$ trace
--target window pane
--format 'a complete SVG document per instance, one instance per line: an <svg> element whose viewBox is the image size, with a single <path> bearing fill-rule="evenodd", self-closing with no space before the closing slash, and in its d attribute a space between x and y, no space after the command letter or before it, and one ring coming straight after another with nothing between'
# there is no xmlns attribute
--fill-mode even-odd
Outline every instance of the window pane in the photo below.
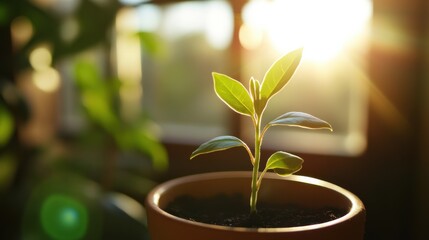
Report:
<svg viewBox="0 0 429 240"><path fill-rule="evenodd" d="M211 75L212 71L226 72L229 65L229 53L228 49L232 34L233 18L231 10L228 3L224 1L203 1L201 2L187 2L168 5L164 6L144 5L139 10L142 31L149 31L157 34L161 39L162 54L154 56L143 51L142 73L143 85L143 106L161 126L166 139L170 138L198 142L227 132L228 122L228 111L217 98L213 90L213 85Z"/></svg>
<svg viewBox="0 0 429 240"><path fill-rule="evenodd" d="M312 131L298 128L275 127L269 130L265 139L265 146L295 151L324 154L355 155L365 150L366 144L367 98L367 80L364 61L366 49L368 25L372 12L371 2L367 0L342 1L332 0L322 1L312 0L296 1L251 1L245 8L243 13L244 23L240 33L240 40L246 49L243 64L243 71L244 79L248 79L252 76L262 81L265 72L271 63L282 54L298 47L304 47L303 59L296 72L286 87L270 101L270 105L265 114L265 121L269 121L286 112L293 111L299 111L306 112L330 122L335 132L319 130ZM250 123L244 121L244 129L251 127ZM250 131L242 130L246 134ZM254 18L259 14L259 19Z"/></svg>
<svg viewBox="0 0 429 240"><path fill-rule="evenodd" d="M334 132L275 127L269 131L265 139L265 146L295 151L329 154L356 155L365 150L366 144L367 97L366 91L368 80L366 75L365 60L368 27L372 14L372 4L370 0L353 0L349 1L333 0L320 1L316 0L253 0L246 4L241 15L243 22L239 32L240 43L244 49L241 64L244 85L252 75L261 81L265 72L273 61L285 53L298 47L304 47L304 56L297 71L286 88L273 98L265 116L266 122L285 112L292 111L308 112L333 124ZM161 126L165 139L194 142L198 143L212 137L229 133L231 111L215 96L211 76L212 71L224 73L232 72L231 54L229 46L232 37L233 21L241 16L234 16L228 1L189 1L164 5L144 4L135 10L138 21L136 30L157 35L158 39L155 54L143 44L141 48L128 52L121 57L126 68L131 62L130 52L141 52L141 77L131 74L140 80L139 86L143 86L142 93L139 103ZM244 138L251 139L250 122L244 120L242 125Z"/></svg>

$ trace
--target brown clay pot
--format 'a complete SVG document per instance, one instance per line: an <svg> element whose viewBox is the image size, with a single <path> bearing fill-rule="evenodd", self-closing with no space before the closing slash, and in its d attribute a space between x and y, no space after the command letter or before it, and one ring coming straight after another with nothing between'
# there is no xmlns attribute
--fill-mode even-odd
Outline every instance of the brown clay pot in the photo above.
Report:
<svg viewBox="0 0 429 240"><path fill-rule="evenodd" d="M174 179L159 185L149 193L146 202L149 232L152 240L171 240L175 239L192 240L286 240L362 240L364 235L365 213L364 205L355 195L344 189L328 182L309 177L294 175L284 178L268 172L264 178L259 192L258 201L271 202L275 204L286 203L298 203L303 206L319 208L328 206L349 209L348 213L344 216L335 220L323 223L298 227L280 228L253 228L227 227L189 221L172 215L163 210L167 204L177 197L183 195L189 195L197 197L207 197L222 193L230 194L239 193L250 197L251 172L215 172L195 175Z"/></svg>

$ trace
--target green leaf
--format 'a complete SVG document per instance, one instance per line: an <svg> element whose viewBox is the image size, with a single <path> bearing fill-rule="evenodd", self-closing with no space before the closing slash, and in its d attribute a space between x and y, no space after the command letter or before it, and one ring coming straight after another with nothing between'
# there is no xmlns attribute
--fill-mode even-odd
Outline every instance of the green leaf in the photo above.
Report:
<svg viewBox="0 0 429 240"><path fill-rule="evenodd" d="M100 73L95 65L96 64L94 64L88 61L80 60L76 62L74 70L74 75L75 79L74 79L78 87L82 90L87 90L96 89L103 85L101 78Z"/></svg>
<svg viewBox="0 0 429 240"><path fill-rule="evenodd" d="M267 162L265 170L274 170L278 175L285 176L292 174L298 171L302 168L303 159L299 157L292 154L280 151L279 151L270 156L270 157Z"/></svg>
<svg viewBox="0 0 429 240"><path fill-rule="evenodd" d="M145 137L141 135L140 135L138 140L136 140L136 148L145 154L147 154L150 158L153 166L155 170L159 171L163 171L167 170L169 164L168 161L168 155L167 151L162 143L156 139L149 137Z"/></svg>
<svg viewBox="0 0 429 240"><path fill-rule="evenodd" d="M119 146L121 150L134 150L144 154L149 157L155 170L160 171L165 171L168 166L168 154L165 148L162 144L149 130L146 126L140 126L136 126L126 127L115 132L114 135L115 139Z"/></svg>
<svg viewBox="0 0 429 240"><path fill-rule="evenodd" d="M215 91L219 98L227 104L230 108L239 113L245 115L253 116L254 112L254 108L252 100L248 92L242 83L226 75L213 72L213 76L214 84Z"/></svg>
<svg viewBox="0 0 429 240"><path fill-rule="evenodd" d="M145 51L154 56L159 54L159 55L164 53L165 49L164 43L162 42L162 38L155 34L151 32L138 32L137 34L140 40L141 44Z"/></svg>
<svg viewBox="0 0 429 240"><path fill-rule="evenodd" d="M113 131L119 127L120 120L116 112L113 104L114 96L113 91L118 89L118 80L112 81L106 81L101 78L101 74L94 63L87 61L81 60L76 63L74 71L74 78L79 90L81 103L91 121L99 125L109 132Z"/></svg>
<svg viewBox="0 0 429 240"><path fill-rule="evenodd" d="M302 47L289 53L285 55L272 64L272 65L268 70L265 75L261 87L261 98L264 108L270 98L280 91L288 82L292 76L296 69L301 59L302 53Z"/></svg>
<svg viewBox="0 0 429 240"><path fill-rule="evenodd" d="M332 129L331 125L327 122L311 115L307 113L299 112L289 112L280 116L274 120L268 123L268 126L280 125L281 126L288 126L305 128L310 129L328 129L332 131Z"/></svg>
<svg viewBox="0 0 429 240"><path fill-rule="evenodd" d="M89 118L95 123L101 126L105 129L109 131L114 129L119 126L119 121L118 117L115 113L113 108L110 104L109 100L109 96L103 88L92 91L85 91L81 93L81 101L84 108Z"/></svg>
<svg viewBox="0 0 429 240"><path fill-rule="evenodd" d="M205 154L213 152L225 150L230 148L239 147L241 146L247 149L248 149L247 145L241 140L239 138L232 136L221 136L212 139L202 144L191 154L190 159L192 159L197 156L201 154Z"/></svg>

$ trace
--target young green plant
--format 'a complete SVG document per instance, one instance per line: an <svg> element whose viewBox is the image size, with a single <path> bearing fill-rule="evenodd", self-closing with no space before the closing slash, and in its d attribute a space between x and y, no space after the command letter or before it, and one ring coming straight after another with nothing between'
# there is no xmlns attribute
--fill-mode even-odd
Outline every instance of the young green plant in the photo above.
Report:
<svg viewBox="0 0 429 240"><path fill-rule="evenodd" d="M303 162L302 158L286 152L278 151L271 155L267 161L264 169L260 173L261 148L264 136L268 129L273 126L284 126L297 127L311 129L328 129L332 131L331 125L325 121L306 113L300 112L289 112L284 114L269 122L262 127L263 114L267 106L270 99L281 90L288 83L300 62L302 55L302 49L297 49L285 55L273 63L264 76L262 83L252 77L250 80L249 91L238 81L226 75L213 72L214 88L217 96L233 110L240 114L250 117L252 120L254 128L254 148L253 152L244 141L234 136L222 136L214 138L200 145L190 156L191 159L199 155L228 149L236 147L244 147L250 157L250 161L253 166L251 188L250 207L250 211L253 215L257 211L256 207L258 192L264 175L269 169L281 176L286 176L294 173L300 170Z"/></svg>

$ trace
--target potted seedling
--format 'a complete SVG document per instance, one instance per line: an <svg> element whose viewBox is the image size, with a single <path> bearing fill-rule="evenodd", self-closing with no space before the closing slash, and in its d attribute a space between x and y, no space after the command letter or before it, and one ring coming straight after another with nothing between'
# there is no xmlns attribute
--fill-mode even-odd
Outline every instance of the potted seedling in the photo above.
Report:
<svg viewBox="0 0 429 240"><path fill-rule="evenodd" d="M248 172L223 172L202 174L178 178L159 185L148 196L147 203L149 231L153 240L183 239L228 240L244 239L248 240L303 239L363 239L365 215L365 210L361 201L349 191L330 183L316 179L292 174L300 170L303 162L302 158L287 152L277 151L268 158L264 168L260 172L262 143L267 130L273 126L285 126L312 129L332 129L331 125L325 121L306 113L298 112L288 112L263 125L263 115L270 99L288 83L300 62L303 49L298 49L285 55L275 62L267 71L262 82L251 77L248 91L239 81L223 74L213 73L214 88L218 97L237 113L250 117L253 123L254 139L254 147L253 151L243 140L233 136L223 136L214 138L200 145L191 155L191 159L200 155L242 146L247 152L254 171ZM232 215L229 211L235 211Z"/></svg>

